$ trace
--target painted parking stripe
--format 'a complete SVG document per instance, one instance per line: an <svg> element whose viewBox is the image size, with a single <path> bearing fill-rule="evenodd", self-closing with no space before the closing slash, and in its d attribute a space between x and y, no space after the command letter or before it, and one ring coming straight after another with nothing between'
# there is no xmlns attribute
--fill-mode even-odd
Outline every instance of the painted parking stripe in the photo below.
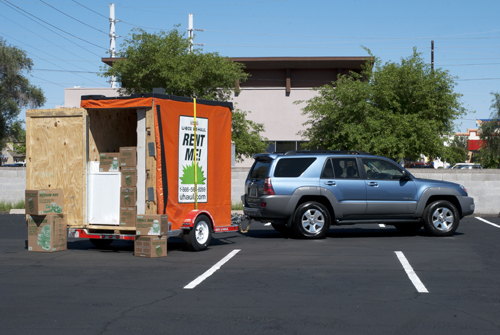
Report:
<svg viewBox="0 0 500 335"><path fill-rule="evenodd" d="M409 278L412 282L419 293L428 293L428 291L424 285L420 280L413 269L404 255L401 251L395 251L396 254L403 267L407 274Z"/></svg>
<svg viewBox="0 0 500 335"><path fill-rule="evenodd" d="M500 225L495 224L484 219L479 217L476 217L476 219L477 219L491 225L496 227L499 228L500 228Z"/></svg>
<svg viewBox="0 0 500 335"><path fill-rule="evenodd" d="M223 265L238 253L241 249L235 249L208 270L203 274L194 280L184 287L184 289L192 289L194 288L218 270L219 270L222 265Z"/></svg>
<svg viewBox="0 0 500 335"><path fill-rule="evenodd" d="M379 224L379 227L384 228L387 226L384 224Z"/></svg>

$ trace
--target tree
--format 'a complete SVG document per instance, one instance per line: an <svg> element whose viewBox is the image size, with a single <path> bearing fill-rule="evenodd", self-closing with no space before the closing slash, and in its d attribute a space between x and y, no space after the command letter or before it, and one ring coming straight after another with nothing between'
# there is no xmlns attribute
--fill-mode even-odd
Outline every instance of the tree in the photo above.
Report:
<svg viewBox="0 0 500 335"><path fill-rule="evenodd" d="M0 145L3 148L12 135L12 126L16 123L17 117L22 109L26 107L35 108L42 106L45 102L45 98L41 88L31 85L28 78L24 74L25 72L29 73L32 69L33 63L31 59L27 57L26 52L16 47L8 45L4 39L0 37Z"/></svg>
<svg viewBox="0 0 500 335"><path fill-rule="evenodd" d="M121 49L118 54L121 60L114 62L112 67L106 67L101 75L105 77L116 77L117 81L121 83L120 93L125 95L136 93L152 92L153 88L165 88L166 94L203 99L225 101L229 99L237 81L244 81L249 76L244 72L242 64L234 62L229 57L223 57L216 53L204 53L198 48L189 53L190 39L186 38L176 29L167 32L163 31L157 34L150 34L141 29L135 29L133 33L121 45Z"/></svg>
<svg viewBox="0 0 500 335"><path fill-rule="evenodd" d="M220 101L229 101L237 81L244 82L248 76L244 71L244 67L242 63L233 62L230 58L221 56L217 53L203 53L201 49L196 49L189 51L191 41L175 29L168 32L161 32L157 34L150 34L141 29L136 29L124 42L119 53L120 60L113 63L113 67L103 68L102 77L115 77L117 81L121 83L120 94L127 95L135 93L152 92L153 88L164 88L166 94L201 99ZM265 139L259 135L264 129L263 125L245 119L247 113L236 109L233 113L233 129L232 138L236 145L236 158L239 162L245 157L250 157L254 154L266 150Z"/></svg>
<svg viewBox="0 0 500 335"><path fill-rule="evenodd" d="M492 120L488 122L483 121L479 129L479 136L482 141L482 145L478 157L484 167L491 168L497 168L500 163L500 113L500 93L490 92L493 96L491 108L493 111L491 115Z"/></svg>
<svg viewBox="0 0 500 335"><path fill-rule="evenodd" d="M451 164L458 163L462 163L466 161L468 157L468 144L466 136L456 136L449 142L449 146L445 148L444 154L442 158L447 162Z"/></svg>
<svg viewBox="0 0 500 335"><path fill-rule="evenodd" d="M26 131L23 129L22 124L24 124L24 121L17 121L12 124L11 129L11 133L13 144L13 148L17 153L21 154L25 154L26 152Z"/></svg>
<svg viewBox="0 0 500 335"><path fill-rule="evenodd" d="M235 161L242 161L246 157L248 158L257 153L265 152L268 145L266 144L267 139L261 137L260 132L264 131L264 127L263 124L246 119L247 112L235 109L232 114L232 141L235 143L236 153Z"/></svg>
<svg viewBox="0 0 500 335"><path fill-rule="evenodd" d="M347 75L339 76L337 81L316 89L319 94L306 102L302 112L310 118L304 125L309 128L301 132L302 136L309 138L311 147L321 146L328 149L357 150L369 152L396 159L409 156L418 157L422 154L431 157L443 157L445 149L444 139L453 133L453 122L467 111L460 104L460 94L454 92L455 78L449 75L448 71L432 70L415 48L412 55L401 59L401 64L389 62L383 64L366 49L372 57L366 63L360 73L351 72Z"/></svg>

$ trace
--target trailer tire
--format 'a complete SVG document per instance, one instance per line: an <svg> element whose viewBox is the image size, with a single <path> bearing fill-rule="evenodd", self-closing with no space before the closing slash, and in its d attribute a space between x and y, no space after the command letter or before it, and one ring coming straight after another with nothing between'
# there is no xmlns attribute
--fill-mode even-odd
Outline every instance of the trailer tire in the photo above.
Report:
<svg viewBox="0 0 500 335"><path fill-rule="evenodd" d="M113 241L112 239L90 239L90 242L98 249L105 249L110 246Z"/></svg>
<svg viewBox="0 0 500 335"><path fill-rule="evenodd" d="M192 229L188 232L184 233L183 237L188 246L190 250L197 251L201 251L206 249L210 243L211 239L211 222L209 218L205 215L199 215L195 221Z"/></svg>

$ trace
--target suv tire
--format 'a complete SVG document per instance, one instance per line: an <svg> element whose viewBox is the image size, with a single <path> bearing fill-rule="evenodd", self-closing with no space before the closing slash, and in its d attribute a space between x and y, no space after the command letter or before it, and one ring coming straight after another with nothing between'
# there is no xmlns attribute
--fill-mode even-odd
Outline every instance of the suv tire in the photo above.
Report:
<svg viewBox="0 0 500 335"><path fill-rule="evenodd" d="M443 200L438 200L428 205L425 210L423 218L424 220L424 227L427 232L433 236L450 236L455 232L459 224L459 213L455 206L451 202Z"/></svg>
<svg viewBox="0 0 500 335"><path fill-rule="evenodd" d="M311 201L312 202L306 202L300 205L297 209L294 216L293 228L298 237L309 239L317 239L324 238L329 230L331 221L330 214L327 208L320 203Z"/></svg>

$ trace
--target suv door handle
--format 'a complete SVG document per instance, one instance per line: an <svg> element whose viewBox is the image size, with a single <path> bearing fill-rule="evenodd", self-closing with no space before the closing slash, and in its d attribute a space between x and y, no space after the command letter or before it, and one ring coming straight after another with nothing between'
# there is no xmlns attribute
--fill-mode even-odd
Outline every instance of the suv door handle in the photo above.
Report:
<svg viewBox="0 0 500 335"><path fill-rule="evenodd" d="M370 182L369 181L368 186L374 187L378 187L379 186L377 182Z"/></svg>
<svg viewBox="0 0 500 335"><path fill-rule="evenodd" d="M325 185L332 186L336 186L336 182L332 181L328 181L324 183Z"/></svg>

